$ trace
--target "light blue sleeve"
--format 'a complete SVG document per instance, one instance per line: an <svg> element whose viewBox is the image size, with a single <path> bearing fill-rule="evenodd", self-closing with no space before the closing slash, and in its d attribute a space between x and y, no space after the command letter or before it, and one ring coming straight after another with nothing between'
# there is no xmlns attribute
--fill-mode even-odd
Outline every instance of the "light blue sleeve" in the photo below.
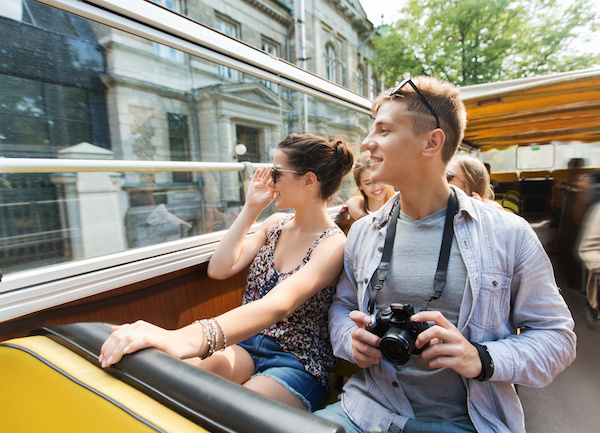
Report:
<svg viewBox="0 0 600 433"><path fill-rule="evenodd" d="M495 363L495 369L491 380L536 387L546 386L558 374L571 364L576 355L576 335L573 331L574 323L571 313L556 284L551 263L535 233L524 221L519 234L522 241L516 245L514 271L511 281L511 319L515 327L521 330L520 334L512 335L494 342L485 343Z"/></svg>
<svg viewBox="0 0 600 433"><path fill-rule="evenodd" d="M344 258L344 268L339 281L337 285L336 292L329 310L329 330L331 342L335 356L350 362L355 363L353 355L351 332L357 326L349 317L350 312L359 309L357 301L357 285L353 275L354 266L353 262L355 242L356 236L349 236L345 249Z"/></svg>

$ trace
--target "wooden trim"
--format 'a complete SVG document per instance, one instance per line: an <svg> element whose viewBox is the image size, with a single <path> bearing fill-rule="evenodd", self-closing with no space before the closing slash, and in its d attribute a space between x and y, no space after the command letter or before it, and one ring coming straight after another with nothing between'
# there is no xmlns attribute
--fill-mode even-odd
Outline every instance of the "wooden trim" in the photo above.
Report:
<svg viewBox="0 0 600 433"><path fill-rule="evenodd" d="M199 318L215 316L240 305L247 275L246 270L231 278L221 281L210 279L206 273L206 263L195 266L126 286L9 321L0 323L0 341L25 336L32 330L39 327L81 322L97 321L117 324L131 322L142 319L169 329L174 329L190 323Z"/></svg>

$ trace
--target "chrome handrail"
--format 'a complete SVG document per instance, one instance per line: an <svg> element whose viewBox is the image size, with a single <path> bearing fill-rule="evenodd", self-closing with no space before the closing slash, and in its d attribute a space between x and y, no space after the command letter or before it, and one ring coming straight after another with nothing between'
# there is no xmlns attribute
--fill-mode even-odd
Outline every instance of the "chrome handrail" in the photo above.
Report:
<svg viewBox="0 0 600 433"><path fill-rule="evenodd" d="M109 160L63 159L22 158L0 158L0 173L45 173L68 172L157 172L166 171L170 172L213 171L244 171L258 167L271 165L266 163L232 162L194 162L172 161L143 161Z"/></svg>

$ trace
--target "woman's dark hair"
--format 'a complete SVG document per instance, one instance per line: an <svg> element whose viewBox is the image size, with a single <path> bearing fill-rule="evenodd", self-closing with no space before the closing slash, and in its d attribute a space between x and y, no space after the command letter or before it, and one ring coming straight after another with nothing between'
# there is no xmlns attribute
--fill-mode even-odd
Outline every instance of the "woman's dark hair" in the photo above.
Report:
<svg viewBox="0 0 600 433"><path fill-rule="evenodd" d="M314 173L321 184L321 197L326 200L330 198L339 189L342 179L351 169L354 161L353 153L345 136L339 136L329 141L322 137L309 134L291 134L278 144L278 148L285 152L288 157L291 168L302 174L309 172Z"/></svg>

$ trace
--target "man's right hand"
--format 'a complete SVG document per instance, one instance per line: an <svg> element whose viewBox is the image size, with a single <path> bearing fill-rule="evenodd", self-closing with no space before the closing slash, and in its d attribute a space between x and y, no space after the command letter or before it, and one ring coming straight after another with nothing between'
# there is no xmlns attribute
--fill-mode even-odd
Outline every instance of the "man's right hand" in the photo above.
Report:
<svg viewBox="0 0 600 433"><path fill-rule="evenodd" d="M366 368L372 365L377 364L381 361L382 354L379 349L380 339L378 336L366 330L365 327L371 323L371 318L365 313L358 311L352 311L349 316L356 324L358 327L351 332L352 340L353 355L357 365L362 368Z"/></svg>

